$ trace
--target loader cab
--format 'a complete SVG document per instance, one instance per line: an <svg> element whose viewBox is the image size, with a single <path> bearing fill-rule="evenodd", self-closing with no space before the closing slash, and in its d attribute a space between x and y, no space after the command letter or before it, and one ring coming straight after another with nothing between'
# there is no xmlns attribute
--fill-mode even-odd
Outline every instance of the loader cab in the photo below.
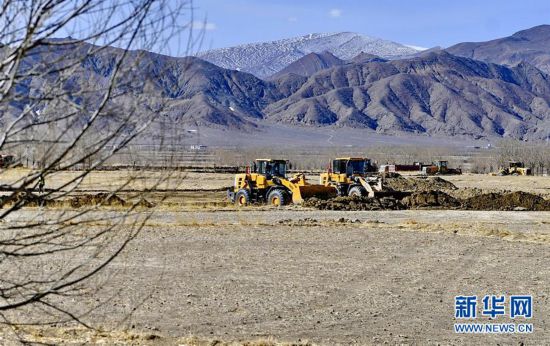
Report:
<svg viewBox="0 0 550 346"><path fill-rule="evenodd" d="M448 161L435 161L435 165L437 168L439 172L443 172L447 170L448 166Z"/></svg>
<svg viewBox="0 0 550 346"><path fill-rule="evenodd" d="M527 168L523 162L515 161L509 161L509 167L507 171L508 174L517 175L531 175L532 173L531 168Z"/></svg>
<svg viewBox="0 0 550 346"><path fill-rule="evenodd" d="M15 163L15 157L12 155L8 155L0 154L0 168L6 168Z"/></svg>
<svg viewBox="0 0 550 346"><path fill-rule="evenodd" d="M288 161L284 160L258 159L254 163L254 172L258 174L263 175L269 178L271 177L275 177L286 178L286 173L287 162Z"/></svg>
<svg viewBox="0 0 550 346"><path fill-rule="evenodd" d="M362 176L371 171L371 167L372 167L370 159L364 158L338 158L333 160L332 167L333 173L340 174L346 174L347 176L360 175Z"/></svg>
<svg viewBox="0 0 550 346"><path fill-rule="evenodd" d="M524 168L524 163L522 162L514 161L510 161L509 164L509 168Z"/></svg>

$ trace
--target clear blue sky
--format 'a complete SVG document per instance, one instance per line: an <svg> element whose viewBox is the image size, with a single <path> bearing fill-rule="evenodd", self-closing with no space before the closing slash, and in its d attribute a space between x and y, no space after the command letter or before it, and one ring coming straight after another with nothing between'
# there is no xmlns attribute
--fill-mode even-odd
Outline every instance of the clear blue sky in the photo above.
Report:
<svg viewBox="0 0 550 346"><path fill-rule="evenodd" d="M296 36L314 32L328 32L351 31L407 44L425 47L441 46L446 47L459 42L470 41L481 41L506 36L523 29L542 24L550 24L550 0L523 0L519 1L497 0L367 0L363 1L357 0L291 0L272 1L268 0L194 0L195 28L205 27L202 21L206 18L205 36L201 50L235 45L244 43L264 41Z"/></svg>

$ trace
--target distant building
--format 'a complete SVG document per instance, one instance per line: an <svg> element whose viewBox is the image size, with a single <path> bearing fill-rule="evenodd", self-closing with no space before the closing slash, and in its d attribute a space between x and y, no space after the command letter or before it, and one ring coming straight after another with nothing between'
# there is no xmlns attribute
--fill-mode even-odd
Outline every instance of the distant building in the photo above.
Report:
<svg viewBox="0 0 550 346"><path fill-rule="evenodd" d="M197 151L201 150L205 150L207 147L208 146L204 145L195 144L190 146L190 150L194 150Z"/></svg>

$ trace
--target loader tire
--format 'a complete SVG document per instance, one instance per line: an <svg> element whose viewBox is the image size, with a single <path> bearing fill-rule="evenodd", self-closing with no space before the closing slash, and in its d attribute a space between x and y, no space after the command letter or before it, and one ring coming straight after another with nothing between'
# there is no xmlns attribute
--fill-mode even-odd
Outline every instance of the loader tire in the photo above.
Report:
<svg viewBox="0 0 550 346"><path fill-rule="evenodd" d="M280 189L273 189L269 194L267 200L267 201L269 205L279 207L285 205L288 201L288 195L284 190Z"/></svg>
<svg viewBox="0 0 550 346"><path fill-rule="evenodd" d="M247 206L249 203L250 205L250 195L248 191L249 190L242 189L238 191L235 196L235 204L238 206Z"/></svg>
<svg viewBox="0 0 550 346"><path fill-rule="evenodd" d="M351 188L350 189L348 192L348 196L352 197L354 196L363 197L361 196L366 196L367 194L366 190L363 187L359 186L355 186Z"/></svg>

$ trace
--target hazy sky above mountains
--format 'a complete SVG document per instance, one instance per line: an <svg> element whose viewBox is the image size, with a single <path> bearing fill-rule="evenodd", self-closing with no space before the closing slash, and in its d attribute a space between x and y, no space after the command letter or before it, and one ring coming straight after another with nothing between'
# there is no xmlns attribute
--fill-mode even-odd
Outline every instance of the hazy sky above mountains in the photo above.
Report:
<svg viewBox="0 0 550 346"><path fill-rule="evenodd" d="M482 41L507 36L517 31L538 25L550 23L550 0L524 0L520 1L494 0L465 0L457 1L423 0L378 1L370 0L291 0L274 1L270 0L194 0L195 29L204 29L205 37L200 50L230 46L246 43L273 40L317 32L333 32L350 31L395 41L400 43L424 47L442 46L446 47L463 41Z"/></svg>

